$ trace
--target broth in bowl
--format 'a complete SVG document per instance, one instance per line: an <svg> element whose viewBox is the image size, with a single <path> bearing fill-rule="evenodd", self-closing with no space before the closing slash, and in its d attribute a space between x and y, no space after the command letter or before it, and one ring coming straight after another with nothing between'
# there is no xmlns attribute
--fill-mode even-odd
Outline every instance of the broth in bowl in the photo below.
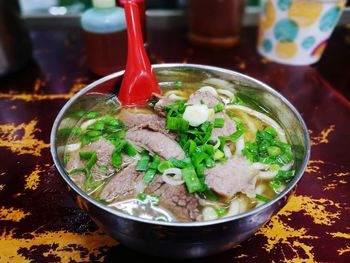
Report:
<svg viewBox="0 0 350 263"><path fill-rule="evenodd" d="M161 82L163 96L154 96L145 108L119 107L114 98L107 97L100 101L109 107L95 107L90 110L77 110L69 112L58 130L58 138L67 143L61 147L65 168L71 179L84 191L97 200L113 208L134 216L160 221L178 221L182 222L210 220L236 215L267 202L284 189L294 176L295 154L286 131L269 109L262 105L253 95L239 88L239 84L208 76L201 77L190 82L181 80L181 74L178 82ZM159 73L166 78L167 72Z"/></svg>

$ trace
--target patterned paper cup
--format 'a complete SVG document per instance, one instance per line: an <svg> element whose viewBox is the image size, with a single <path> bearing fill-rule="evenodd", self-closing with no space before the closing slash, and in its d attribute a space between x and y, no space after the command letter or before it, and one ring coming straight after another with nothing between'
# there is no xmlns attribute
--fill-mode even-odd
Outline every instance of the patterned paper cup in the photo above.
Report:
<svg viewBox="0 0 350 263"><path fill-rule="evenodd" d="M294 65L307 65L317 62L320 58L326 46L327 41L339 19L346 2L346 0L261 0L261 11L259 27L258 46L258 52L262 55L269 59L280 63Z"/></svg>

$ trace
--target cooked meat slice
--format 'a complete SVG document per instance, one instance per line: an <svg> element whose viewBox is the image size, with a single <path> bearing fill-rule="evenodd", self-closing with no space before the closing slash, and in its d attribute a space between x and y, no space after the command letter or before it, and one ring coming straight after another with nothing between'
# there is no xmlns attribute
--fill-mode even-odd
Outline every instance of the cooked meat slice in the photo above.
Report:
<svg viewBox="0 0 350 263"><path fill-rule="evenodd" d="M126 138L136 144L140 145L145 148L154 153L155 153L164 159L169 159L170 157L174 157L178 159L182 159L185 157L185 153L176 141L163 134L159 132L150 131L145 129L138 130L130 130L126 132Z"/></svg>
<svg viewBox="0 0 350 263"><path fill-rule="evenodd" d="M174 133L170 133L170 131L166 129L166 119L154 114L151 114L131 113L127 111L123 111L119 116L119 119L126 125L128 129L137 128L147 128L151 130L163 133L174 139L176 135Z"/></svg>
<svg viewBox="0 0 350 263"><path fill-rule="evenodd" d="M199 104L203 103L207 105L207 106L211 108L215 106L220 103L221 103L218 97L207 91L197 91L191 95L187 103L190 104Z"/></svg>
<svg viewBox="0 0 350 263"><path fill-rule="evenodd" d="M112 160L111 156L115 148L113 144L106 140L102 138L85 146L78 150L74 152L69 156L69 160L66 166L66 170L69 172L74 169L86 166L86 161L81 161L79 154L79 152L96 152L97 156L97 162L93 167L91 171L92 175L95 180L101 180L110 176L116 172L112 165ZM75 182L82 187L85 182L85 173L78 173L71 176ZM120 169L134 160L134 159L123 154L122 155L123 160L123 164Z"/></svg>
<svg viewBox="0 0 350 263"><path fill-rule="evenodd" d="M244 193L251 197L251 196L255 196L256 170L253 169L249 163L249 161L242 156L235 156L224 163L218 163L215 167L210 169L206 169L205 173L206 175L206 182L209 187L218 194L228 199L232 198L236 194L240 192Z"/></svg>
<svg viewBox="0 0 350 263"><path fill-rule="evenodd" d="M75 151L77 152L74 152L69 155L69 159L67 163L65 168L68 173L70 173L73 169L78 168L85 166L85 163L84 163L80 160L79 151ZM85 177L86 177L84 173L82 172L77 172L79 173L70 174L71 179L80 187L84 189Z"/></svg>
<svg viewBox="0 0 350 263"><path fill-rule="evenodd" d="M201 213L200 213L198 200L192 195L188 193L184 185L174 186L164 183L161 176L157 176L150 185L145 191L145 193L158 195L160 198L160 206L171 212L175 216L177 220L182 221L197 221L201 219Z"/></svg>
<svg viewBox="0 0 350 263"><path fill-rule="evenodd" d="M158 175L154 179L150 185L145 189L145 193L160 196L160 206L170 212L180 221L193 221L200 220L201 216L198 200L195 197L188 193L184 185L176 186L172 186L163 182L162 177ZM138 183L142 180L143 174L136 171L136 163L130 165L115 175L109 180L100 194L100 198L110 202L113 201L121 201L136 195L136 188Z"/></svg>
<svg viewBox="0 0 350 263"><path fill-rule="evenodd" d="M101 198L107 201L111 201L116 199L120 201L134 194L137 182L141 179L140 173L135 170L136 166L136 162L133 164L131 164L112 177L106 184L103 189L100 195Z"/></svg>
<svg viewBox="0 0 350 263"><path fill-rule="evenodd" d="M167 98L163 98L161 99L155 104L154 109L157 114L163 117L167 116L166 115L166 111L163 110L163 107L169 105L173 103L173 101L171 99Z"/></svg>
<svg viewBox="0 0 350 263"><path fill-rule="evenodd" d="M222 112L217 112L219 113L216 113L214 118L223 118L224 120L224 126L221 128L214 128L212 132L212 136L216 137L221 136L228 136L232 134L236 131L236 126L233 120L226 114Z"/></svg>
<svg viewBox="0 0 350 263"><path fill-rule="evenodd" d="M81 161L80 159L79 152L96 152L97 156L97 161L92 169L92 173L95 180L100 180L109 176L114 173L114 168L113 170L111 156L115 148L113 144L102 138L98 140L89 144L74 152L69 156L69 160L66 166L66 169L68 172L76 168L84 167L87 161ZM80 183L84 183L85 179L85 174L81 173L84 177L80 178L79 174L73 175L72 177L77 179ZM99 169L102 165L104 168L103 170Z"/></svg>

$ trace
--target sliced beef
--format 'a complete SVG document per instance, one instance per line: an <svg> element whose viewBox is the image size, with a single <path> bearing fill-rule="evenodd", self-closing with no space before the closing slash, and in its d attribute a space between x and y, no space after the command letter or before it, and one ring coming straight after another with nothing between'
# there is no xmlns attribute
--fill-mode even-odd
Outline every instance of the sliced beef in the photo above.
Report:
<svg viewBox="0 0 350 263"><path fill-rule="evenodd" d="M101 198L107 201L117 200L120 201L134 194L137 183L141 179L141 175L135 170L136 166L136 162L128 166L115 175L107 182L100 195Z"/></svg>
<svg viewBox="0 0 350 263"><path fill-rule="evenodd" d="M158 155L164 159L169 159L170 157L174 157L178 159L182 159L185 157L185 153L176 141L161 133L152 131L145 129L140 129L138 130L128 130L126 133L126 138L131 141L141 146Z"/></svg>
<svg viewBox="0 0 350 263"><path fill-rule="evenodd" d="M228 199L232 198L236 194L240 192L244 193L251 197L251 196L255 196L256 170L253 169L249 163L249 161L242 156L235 156L224 163L219 163L213 168L205 170L206 178L206 182L209 187L218 194Z"/></svg>
<svg viewBox="0 0 350 263"><path fill-rule="evenodd" d="M163 182L162 177L158 175L154 179L152 183L143 191L147 194L153 194L160 197L160 207L170 212L180 221L195 221L201 219L201 213L200 213L198 200L192 195L188 193L184 185L174 186L169 185ZM107 201L122 201L136 195L136 191L135 190L139 182L142 180L143 174L138 173L135 169L136 165L132 164L115 175L108 181L100 195L101 198Z"/></svg>
<svg viewBox="0 0 350 263"><path fill-rule="evenodd" d="M174 186L164 183L161 176L157 176L153 181L148 188L144 191L149 194L154 194L160 196L160 205L172 213L180 221L199 221L201 218L201 213L200 213L198 200L192 195L188 193L184 185Z"/></svg>
<svg viewBox="0 0 350 263"><path fill-rule="evenodd" d="M105 178L110 177L115 171L112 165L112 160L111 156L115 148L113 144L106 140L100 137L100 139L85 146L78 150L74 152L69 156L69 160L66 166L66 170L69 172L73 169L82 167L86 165L86 161L81 161L80 159L79 152L96 152L97 156L97 161L91 170L94 180L101 180ZM84 185L85 179L85 174L83 173L72 174L71 178L80 186ZM134 159L129 157L125 155L122 155L123 159L123 165L121 168L133 161ZM98 168L102 166L104 167L104 169Z"/></svg>
<svg viewBox="0 0 350 263"><path fill-rule="evenodd" d="M163 117L167 116L166 115L166 111L162 108L173 103L173 101L171 99L167 98L162 98L155 104L154 108L155 112L159 115Z"/></svg>
<svg viewBox="0 0 350 263"><path fill-rule="evenodd" d="M191 95L190 96L188 101L186 102L189 104L200 104L204 103L205 104L210 108L214 107L215 106L220 103L221 103L220 99L213 94L207 91L197 91Z"/></svg>
<svg viewBox="0 0 350 263"><path fill-rule="evenodd" d="M134 129L145 128L165 134L169 137L173 139L177 138L176 137L176 134L166 129L166 119L159 116L155 114L141 114L131 113L127 111L123 111L119 116L119 119L126 125L128 129Z"/></svg>
<svg viewBox="0 0 350 263"><path fill-rule="evenodd" d="M166 123L165 118L162 118L157 115L153 114L131 113L127 111L123 111L119 116L119 118L127 127L129 129L137 127L140 128L146 128L150 129L154 131L158 131L162 133L169 133L166 129Z"/></svg>
<svg viewBox="0 0 350 263"><path fill-rule="evenodd" d="M92 169L92 173L95 180L100 180L109 176L114 173L114 168L113 170L111 159L111 155L115 147L111 143L106 140L102 138L98 140L89 144L74 152L70 154L68 162L65 169L69 172L74 169L86 166L86 161L81 161L79 154L79 152L96 152L97 156L97 160L96 164ZM80 186L84 184L85 180L85 174L83 173L72 174L71 178ZM98 168L100 166L106 166L107 168L105 171Z"/></svg>
<svg viewBox="0 0 350 263"><path fill-rule="evenodd" d="M212 136L216 137L221 136L228 136L232 134L236 131L236 126L233 120L226 114L222 112L219 112L215 114L215 118L223 118L224 120L224 126L221 128L214 128L212 132Z"/></svg>

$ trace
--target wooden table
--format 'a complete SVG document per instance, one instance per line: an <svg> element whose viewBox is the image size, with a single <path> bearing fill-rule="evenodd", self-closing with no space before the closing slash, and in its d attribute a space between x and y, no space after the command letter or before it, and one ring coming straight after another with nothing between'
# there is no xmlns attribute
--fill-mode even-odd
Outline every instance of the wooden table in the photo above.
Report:
<svg viewBox="0 0 350 263"><path fill-rule="evenodd" d="M307 171L287 205L251 238L236 248L223 254L193 262L350 262L350 101L350 75L348 71L350 64L349 28L344 27L337 30L321 62L313 67L297 67L275 64L259 56L255 50L256 28L245 28L240 46L227 50L212 50L195 47L187 42L184 29L150 29L148 50L153 63L176 62L207 64L236 70L261 80L278 90L292 102L302 114L309 128L312 140L312 155ZM170 262L163 259L151 258L134 252L120 245L105 234L93 222L85 212L79 209L70 197L53 165L49 149L49 135L54 118L61 107L74 93L96 78L87 72L81 31L75 28L43 28L30 30L34 46L34 61L20 72L0 81L0 262L101 262Z"/></svg>

